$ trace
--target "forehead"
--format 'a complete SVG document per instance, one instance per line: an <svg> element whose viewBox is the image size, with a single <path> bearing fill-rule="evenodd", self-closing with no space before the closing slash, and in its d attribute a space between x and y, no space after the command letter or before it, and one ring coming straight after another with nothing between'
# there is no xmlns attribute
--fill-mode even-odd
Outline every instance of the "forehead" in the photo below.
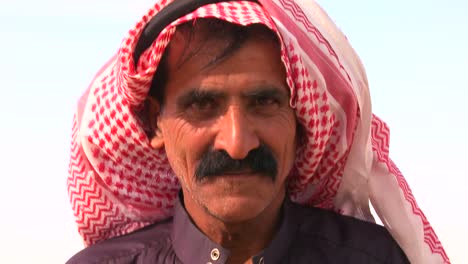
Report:
<svg viewBox="0 0 468 264"><path fill-rule="evenodd" d="M256 90L263 87L276 88L287 91L286 78L285 70L280 57L280 48L277 42L262 38L251 37L243 41L239 46L232 48L232 44L227 44L217 39L201 43L190 44L189 48L185 42L174 42L167 57L167 79L166 92L167 98L188 90L201 89L206 89L217 90L224 93L233 92L245 92L245 90L254 89Z"/></svg>
<svg viewBox="0 0 468 264"><path fill-rule="evenodd" d="M279 46L279 40L277 35L265 25L261 24L254 24L247 26L243 26L231 23L223 20L212 18L203 18L177 26L176 32L168 47L168 52L173 59L177 58L180 65L194 57L199 61L205 59L209 59L210 61L207 66L216 64L231 56L249 40L255 39L259 41L269 41Z"/></svg>
<svg viewBox="0 0 468 264"><path fill-rule="evenodd" d="M164 56L167 78L167 83L181 83L187 79L195 79L201 76L206 77L216 75L242 76L250 75L250 79L255 79L259 81L271 79L285 81L285 70L281 58L280 44L276 34L265 26L258 24L246 27L236 25L220 20L198 21L194 24L184 25L178 29L168 46ZM167 87L173 89L173 84Z"/></svg>

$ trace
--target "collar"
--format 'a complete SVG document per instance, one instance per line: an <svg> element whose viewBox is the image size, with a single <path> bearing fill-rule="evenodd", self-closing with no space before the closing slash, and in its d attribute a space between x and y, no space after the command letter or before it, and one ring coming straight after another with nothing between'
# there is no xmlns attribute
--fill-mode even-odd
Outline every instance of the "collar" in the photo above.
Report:
<svg viewBox="0 0 468 264"><path fill-rule="evenodd" d="M192 222L181 201L181 196L180 194L175 206L171 236L173 249L180 260L184 263L200 263L225 264L230 254L229 250L212 241L199 230ZM299 224L295 216L294 207L287 197L283 203L281 216L282 218L280 227L270 244L261 252L252 258L253 263L275 263L282 259L287 253L298 228Z"/></svg>

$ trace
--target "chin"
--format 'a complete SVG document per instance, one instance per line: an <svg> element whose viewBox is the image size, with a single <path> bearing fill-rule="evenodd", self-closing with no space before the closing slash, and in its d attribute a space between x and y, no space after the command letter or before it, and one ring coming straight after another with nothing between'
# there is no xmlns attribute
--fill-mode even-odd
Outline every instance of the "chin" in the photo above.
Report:
<svg viewBox="0 0 468 264"><path fill-rule="evenodd" d="M267 178L253 177L237 179L230 177L223 178L219 177L216 179L198 186L192 190L192 199L208 214L226 223L242 222L254 219L259 216L274 204L275 205L281 204L284 197L284 192L282 186L276 186L274 182Z"/></svg>
<svg viewBox="0 0 468 264"><path fill-rule="evenodd" d="M259 216L269 206L273 199L271 198L269 199L265 197L258 197L257 193L257 197L245 196L225 196L221 198L216 199L204 204L204 206L208 213L226 223L231 222L242 222L250 220L255 218Z"/></svg>

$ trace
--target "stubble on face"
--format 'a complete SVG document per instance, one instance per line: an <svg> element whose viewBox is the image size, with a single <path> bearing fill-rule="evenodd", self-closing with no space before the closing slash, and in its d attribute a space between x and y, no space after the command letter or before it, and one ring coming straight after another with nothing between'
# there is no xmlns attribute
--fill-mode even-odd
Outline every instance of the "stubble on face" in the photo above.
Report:
<svg viewBox="0 0 468 264"><path fill-rule="evenodd" d="M257 217L274 203L274 207L279 208L284 197L285 181L293 162L296 124L294 112L289 105L289 97L284 68L280 59L278 45L267 41L249 40L229 58L216 65L205 67L213 58L213 52L223 49L214 40L204 44L210 46L210 52L198 53L181 65L179 57L187 46L182 41L184 36L177 36L170 46L168 59L169 73L164 109L158 121L160 130L164 136L164 144L170 164L182 184L186 209L192 215L197 207L200 215L205 214L225 222L245 221ZM265 171L253 170L247 166L235 165L246 158L238 153L249 153L259 148L263 144L270 150L277 167L274 177L265 177ZM205 170L209 176L200 181L195 176L203 161L203 157L214 151L224 152L225 164L219 168L209 168ZM181 98L194 91L198 91L192 99L183 101ZM195 43L194 49L204 50Z"/></svg>

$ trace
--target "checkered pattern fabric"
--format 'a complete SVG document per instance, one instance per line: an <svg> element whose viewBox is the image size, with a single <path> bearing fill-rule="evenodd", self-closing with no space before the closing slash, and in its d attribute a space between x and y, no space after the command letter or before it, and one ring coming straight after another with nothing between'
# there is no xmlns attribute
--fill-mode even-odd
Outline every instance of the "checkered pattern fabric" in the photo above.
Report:
<svg viewBox="0 0 468 264"><path fill-rule="evenodd" d="M86 245L128 233L170 217L180 185L166 158L164 150L156 151L150 147L149 140L134 113L142 104L148 93L152 79L162 55L179 24L199 18L212 17L243 25L261 23L277 33L281 40L282 57L287 73L287 82L291 91L290 104L295 110L298 121L305 131L306 136L297 151L297 158L289 179L288 192L293 200L299 203L325 208L368 221L374 221L369 209L369 201L373 204L379 216L413 263L449 263L448 258L436 235L415 200L404 178L388 156L389 129L384 122L372 114L367 80L362 64L345 37L317 4L309 0L260 0L261 5L248 1L233 1L206 5L174 21L161 32L157 38L135 64L132 55L139 37L148 21L171 1L159 0L129 32L117 54L100 70L79 102L73 125L71 158L68 181L68 190L79 231Z"/></svg>

